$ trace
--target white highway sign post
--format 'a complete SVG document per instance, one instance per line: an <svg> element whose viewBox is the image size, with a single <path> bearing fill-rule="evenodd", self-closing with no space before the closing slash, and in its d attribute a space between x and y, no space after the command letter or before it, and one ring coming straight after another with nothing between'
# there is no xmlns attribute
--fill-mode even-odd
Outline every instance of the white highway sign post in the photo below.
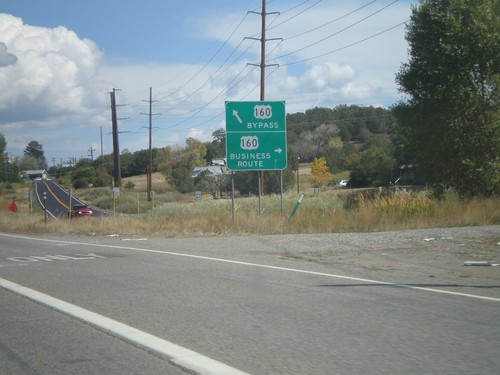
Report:
<svg viewBox="0 0 500 375"><path fill-rule="evenodd" d="M226 147L227 169L232 171L283 170L287 168L287 151L285 105L284 101L267 102L259 101L257 102L226 102Z"/></svg>

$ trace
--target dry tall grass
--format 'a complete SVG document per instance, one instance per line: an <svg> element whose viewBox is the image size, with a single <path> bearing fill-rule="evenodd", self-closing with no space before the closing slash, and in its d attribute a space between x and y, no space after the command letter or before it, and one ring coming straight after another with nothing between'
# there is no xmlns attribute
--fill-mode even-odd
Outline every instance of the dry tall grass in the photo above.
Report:
<svg viewBox="0 0 500 375"><path fill-rule="evenodd" d="M259 213L257 198L241 198L235 200L235 217L233 222L231 200L207 200L179 203L167 202L146 213L87 218L71 220L61 219L44 221L43 213L39 211L30 215L25 206L15 215L2 209L0 213L0 231L23 233L58 233L91 234L130 236L162 236L243 235L352 232L363 232L440 227L473 226L480 225L500 225L500 198L461 200L452 198L441 201L432 200L424 192L412 193L401 191L395 194L367 196L358 194L345 196L325 193L306 195L294 217L290 221L290 215L296 203L296 196L288 195L284 196L283 213L279 196L267 196L262 198L261 205L263 212Z"/></svg>

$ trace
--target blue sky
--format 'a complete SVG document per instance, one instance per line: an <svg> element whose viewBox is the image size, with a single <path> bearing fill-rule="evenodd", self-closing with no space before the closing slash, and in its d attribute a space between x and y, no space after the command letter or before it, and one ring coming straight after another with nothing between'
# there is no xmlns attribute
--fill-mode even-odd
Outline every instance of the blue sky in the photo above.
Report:
<svg viewBox="0 0 500 375"><path fill-rule="evenodd" d="M6 137L8 153L21 157L26 146L33 139L42 144L49 165L73 158L88 157L90 148L95 149L94 156L101 153L100 133L102 128L104 155L112 152L109 92L114 88L121 89L117 93L118 112L121 150L137 151L148 147L148 111L149 87L153 89L153 146L184 145L187 136L208 142L213 131L224 126L224 101L259 100L260 70L251 64L260 63L260 43L244 37L260 38L261 16L247 11L261 12L261 0L187 0L183 1L147 0L142 2L123 0L0 0L0 132ZM394 79L395 74L407 57L404 22L408 20L415 1L367 0L338 1L334 0L267 0L267 12L281 12L267 15L267 39L284 38L266 42L267 64L280 64L266 67L266 100L285 100L287 113L303 112L316 106L332 108L341 104L371 105L388 107L400 99Z"/></svg>

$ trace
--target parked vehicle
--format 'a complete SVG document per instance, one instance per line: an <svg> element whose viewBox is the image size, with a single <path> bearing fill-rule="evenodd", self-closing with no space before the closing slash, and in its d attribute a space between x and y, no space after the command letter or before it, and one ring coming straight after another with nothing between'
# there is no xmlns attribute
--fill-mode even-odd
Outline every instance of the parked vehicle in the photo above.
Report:
<svg viewBox="0 0 500 375"><path fill-rule="evenodd" d="M68 211L68 217L79 217L92 216L94 213L92 209L86 205L84 204L75 204L72 209Z"/></svg>
<svg viewBox="0 0 500 375"><path fill-rule="evenodd" d="M347 187L349 183L349 180L342 180L338 183L338 187Z"/></svg>

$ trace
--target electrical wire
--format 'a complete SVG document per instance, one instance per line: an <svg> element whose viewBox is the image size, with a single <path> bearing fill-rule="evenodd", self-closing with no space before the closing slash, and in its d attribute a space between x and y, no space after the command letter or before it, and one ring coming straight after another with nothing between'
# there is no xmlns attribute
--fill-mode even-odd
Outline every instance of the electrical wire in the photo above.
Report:
<svg viewBox="0 0 500 375"><path fill-rule="evenodd" d="M197 125L202 126L213 121L218 118L225 114L225 110L223 110L216 115L205 121ZM241 97L240 97L239 101L243 101L243 100L260 86L260 83L259 83L250 90L249 91L249 92ZM275 68L272 72L267 75L266 74L266 79L274 73L278 68L279 67L275 67Z"/></svg>
<svg viewBox="0 0 500 375"><path fill-rule="evenodd" d="M230 39L239 28L244 21L248 15L248 11L243 17L238 24L231 33L229 37L225 39L225 40L222 44L217 50L202 67L201 69L184 83L178 90L182 90L185 87L197 77L219 53L223 48L225 46L226 46ZM164 97L156 98L156 100L162 100L173 95L173 91L172 93L165 96ZM249 5L253 0L252 0L247 4ZM230 28L229 26L228 31Z"/></svg>
<svg viewBox="0 0 500 375"><path fill-rule="evenodd" d="M327 40L347 30L348 30L364 21L370 18L391 6L400 0L395 0L387 5L363 18L352 24L328 36L308 45L296 50L283 55L282 55L270 60L276 60L291 55L309 48Z"/></svg>
<svg viewBox="0 0 500 375"><path fill-rule="evenodd" d="M250 75L255 68L251 70L237 82L232 86L230 86L222 91L215 97L200 108L192 115L177 123L173 125L167 127L162 129L164 130L179 126L180 125L191 119L211 104L221 96L231 90L249 75ZM237 76L232 80L234 81L238 76ZM243 69L240 73L240 75L243 71Z"/></svg>
<svg viewBox="0 0 500 375"><path fill-rule="evenodd" d="M184 103L192 97L203 88L207 86L209 83L214 81L230 68L238 59L234 60L231 64L221 71L225 64L229 59L232 56L242 43L241 41L236 48L234 48L232 53L227 57L219 68L215 71L215 75L206 80L203 84L189 94L184 97L170 108L167 112L170 112ZM216 53L213 57L215 57L222 48L229 40L234 34L244 21L245 17L244 17ZM194 76L184 85L180 89L184 87L190 82L209 64L210 60L200 69L198 73ZM288 9L284 12L287 12L298 7L303 4L308 2L311 0L307 0L296 6ZM255 40L245 51L241 52L238 58L244 55L251 47L255 42ZM192 112L199 112L207 106L203 106L200 110L189 111ZM276 47L266 56L269 56L277 47ZM318 0L313 6L317 4L323 0ZM216 98L221 96L219 94Z"/></svg>
<svg viewBox="0 0 500 375"><path fill-rule="evenodd" d="M297 64L301 63L322 57L326 56L345 49L349 48L353 46L374 38L401 26L407 23L409 21L405 21L400 23L382 31L365 38L357 41L336 49L313 57L301 60L296 61L289 63L285 63L279 65L283 66L288 66Z"/></svg>
<svg viewBox="0 0 500 375"><path fill-rule="evenodd" d="M208 84L213 81L225 72L230 67L228 67L215 77L210 78L199 87L176 104L172 110L188 100ZM362 9L375 2L377 0L374 0L332 21L308 31L289 38L288 39L294 38L316 30L348 16ZM344 31L362 22L368 18L371 17L400 0L396 0L377 11L351 25L340 32ZM320 0L307 8L275 26L276 27L287 22L315 6L322 1ZM271 51L266 54L268 61L273 61L288 55L284 55L274 58L269 59L272 53L281 43L276 46ZM307 0L301 3L283 12L283 13L291 11L308 2ZM235 32L241 25L244 19L244 17L237 27L226 41L230 39ZM303 48L304 49L328 39L326 38ZM222 68L228 59L227 58L218 70ZM239 55L242 56L250 47L242 53ZM208 63L199 71L201 72L207 65ZM194 112L198 113L202 110L196 110ZM240 42L235 50L242 44ZM338 34L336 33L331 36ZM233 52L230 56L235 53Z"/></svg>
<svg viewBox="0 0 500 375"><path fill-rule="evenodd" d="M281 64L281 66L293 65L298 63L307 61L321 57L347 48L355 45L375 37L391 30L401 25L401 23L388 29L356 42L330 52L296 62L285 64ZM195 110L193 115L178 123L167 128L167 129L178 126L187 121L191 119L197 114L198 114L209 105L226 92L233 88L230 88L220 93L213 99L207 104L203 106L199 109ZM346 30L358 24L371 17L399 1L400 0L395 0L382 8L378 10L363 18L355 23L340 31L341 32ZM337 20L341 19L362 9L376 1L376 0L370 2L335 20L328 23L329 24ZM279 58L288 55L283 55L279 57L267 61L273 61ZM243 97L248 96L255 88L248 93ZM311 45L311 46L320 42L324 40L324 39ZM272 53L273 49L268 55L268 56ZM338 34L336 33L331 36ZM274 73L275 70L270 74ZM278 47L276 45L275 49ZM316 5L316 3L312 5ZM316 28L312 30L316 30Z"/></svg>
<svg viewBox="0 0 500 375"><path fill-rule="evenodd" d="M267 30L271 30L280 26L288 22L302 14L309 10L321 2L322 2L322 0L318 0L318 1L307 8L296 14L292 16L278 24L268 28ZM304 2L288 10L288 11L296 8L303 4L308 2L309 1L304 1ZM281 14L288 12L286 11Z"/></svg>
<svg viewBox="0 0 500 375"><path fill-rule="evenodd" d="M307 31L286 38L286 40L288 40L296 38L305 35L329 25L347 17L355 13L372 4L378 0L374 0L352 11L333 20Z"/></svg>

